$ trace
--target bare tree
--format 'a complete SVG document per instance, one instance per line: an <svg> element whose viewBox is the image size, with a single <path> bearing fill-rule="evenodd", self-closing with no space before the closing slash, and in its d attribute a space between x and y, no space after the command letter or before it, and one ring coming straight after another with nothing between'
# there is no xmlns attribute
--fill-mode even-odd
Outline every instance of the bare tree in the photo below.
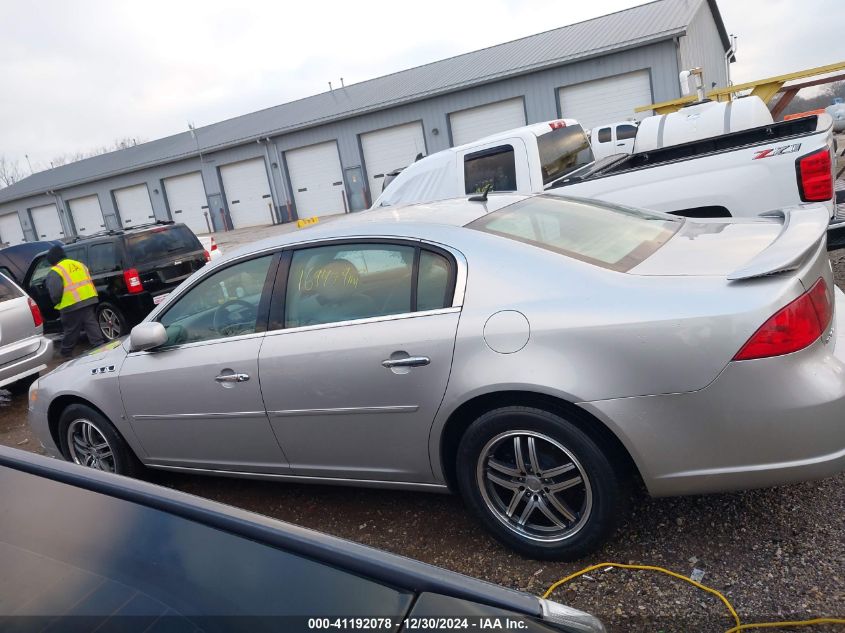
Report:
<svg viewBox="0 0 845 633"><path fill-rule="evenodd" d="M7 159L4 155L0 155L0 188L9 186L22 179L25 175L19 164L16 160Z"/></svg>
<svg viewBox="0 0 845 633"><path fill-rule="evenodd" d="M800 93L798 93L790 104L786 108L783 113L784 115L800 113L822 108L831 105L834 97L841 97L845 98L845 81L838 81L824 86L818 93L812 96L805 96Z"/></svg>
<svg viewBox="0 0 845 633"><path fill-rule="evenodd" d="M142 139L130 137L123 137L114 140L110 144L102 146L86 151L80 151L61 154L54 157L50 161L50 168L57 167L114 151L126 149L144 141Z"/></svg>

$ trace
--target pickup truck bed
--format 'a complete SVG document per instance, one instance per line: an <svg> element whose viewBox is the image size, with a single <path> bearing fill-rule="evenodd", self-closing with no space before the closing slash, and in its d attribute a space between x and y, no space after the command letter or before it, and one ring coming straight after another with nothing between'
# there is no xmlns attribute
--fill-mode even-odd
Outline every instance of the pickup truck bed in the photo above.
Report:
<svg viewBox="0 0 845 633"><path fill-rule="evenodd" d="M552 187L565 186L572 183L618 174L638 169L654 167L666 163L698 158L758 145L788 140L816 132L818 121L818 116L810 116L710 138L636 154L621 154L593 163L588 170L557 181Z"/></svg>

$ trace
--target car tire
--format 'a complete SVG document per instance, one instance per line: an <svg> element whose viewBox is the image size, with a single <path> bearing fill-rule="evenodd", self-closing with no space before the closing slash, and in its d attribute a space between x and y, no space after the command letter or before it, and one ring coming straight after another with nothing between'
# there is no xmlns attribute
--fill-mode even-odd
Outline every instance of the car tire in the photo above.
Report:
<svg viewBox="0 0 845 633"><path fill-rule="evenodd" d="M140 477L144 472L144 468L131 449L111 422L99 412L89 406L81 404L73 404L65 409L59 418L58 431L60 448L63 456L67 461L95 469L132 477Z"/></svg>
<svg viewBox="0 0 845 633"><path fill-rule="evenodd" d="M489 411L474 421L462 437L458 450L456 469L458 487L468 507L497 540L528 558L569 561L579 559L594 551L613 534L627 498L623 490L622 479L598 443L562 415L535 408L512 406Z"/></svg>
<svg viewBox="0 0 845 633"><path fill-rule="evenodd" d="M129 328L124 314L118 307L109 302L102 302L98 304L96 313L98 325L103 336L106 341L114 340L127 333Z"/></svg>

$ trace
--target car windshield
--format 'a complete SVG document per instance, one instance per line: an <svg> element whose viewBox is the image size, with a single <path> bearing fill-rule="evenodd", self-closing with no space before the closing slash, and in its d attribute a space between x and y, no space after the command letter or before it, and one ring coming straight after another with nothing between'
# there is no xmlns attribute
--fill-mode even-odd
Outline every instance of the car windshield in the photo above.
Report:
<svg viewBox="0 0 845 633"><path fill-rule="evenodd" d="M650 256L678 230L684 221L680 218L643 210L547 195L542 195L524 200L484 216L470 223L468 227L520 241L606 268L623 272L629 270Z"/></svg>
<svg viewBox="0 0 845 633"><path fill-rule="evenodd" d="M537 140L541 163L541 167L544 184L548 184L577 169L594 161L594 157L590 145L588 137L580 125L572 125L553 129L539 136Z"/></svg>
<svg viewBox="0 0 845 633"><path fill-rule="evenodd" d="M126 236L126 245L130 260L135 265L151 262L202 249L197 237L186 226L174 226L170 227L160 227Z"/></svg>

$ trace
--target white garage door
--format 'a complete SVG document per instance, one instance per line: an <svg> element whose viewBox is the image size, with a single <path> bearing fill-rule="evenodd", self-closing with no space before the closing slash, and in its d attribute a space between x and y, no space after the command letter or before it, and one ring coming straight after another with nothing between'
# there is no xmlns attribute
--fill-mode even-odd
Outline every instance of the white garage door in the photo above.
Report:
<svg viewBox="0 0 845 633"><path fill-rule="evenodd" d="M62 226L55 203L31 208L30 212L34 226L36 235L38 240L48 240L59 239L65 235Z"/></svg>
<svg viewBox="0 0 845 633"><path fill-rule="evenodd" d="M289 151L285 154L298 214L300 218L337 214L345 212L343 196L343 177L336 143L332 141Z"/></svg>
<svg viewBox="0 0 845 633"><path fill-rule="evenodd" d="M508 100L449 114L453 146L465 144L495 133L526 125L524 106L522 98Z"/></svg>
<svg viewBox="0 0 845 633"><path fill-rule="evenodd" d="M142 184L126 188L114 190L114 195L123 228L135 225L146 224L155 222L155 216L153 211L147 186L146 184Z"/></svg>
<svg viewBox="0 0 845 633"><path fill-rule="evenodd" d="M18 212L14 212L6 215L0 216L0 243L5 246L9 246L19 244L25 242L25 239Z"/></svg>
<svg viewBox="0 0 845 633"><path fill-rule="evenodd" d="M418 154L425 154L426 150L422 126L419 122L415 122L372 132L361 135L361 142L368 178L369 189L371 196L370 203L382 193L384 175L400 167L405 167L413 162Z"/></svg>
<svg viewBox="0 0 845 633"><path fill-rule="evenodd" d="M207 199L201 174L196 172L163 179L163 183L172 219L177 222L184 222L195 234L208 233L210 228L205 218Z"/></svg>
<svg viewBox="0 0 845 633"><path fill-rule="evenodd" d="M257 158L221 166L220 171L232 221L235 228L273 224L273 204L264 159Z"/></svg>
<svg viewBox="0 0 845 633"><path fill-rule="evenodd" d="M559 89L560 110L563 118L575 118L586 129L629 119L633 117L640 119L651 114L651 112L635 113L633 108L649 104L653 102L648 71L644 70L598 80L591 81Z"/></svg>
<svg viewBox="0 0 845 633"><path fill-rule="evenodd" d="M99 232L105 229L105 224L98 197L99 196L93 195L67 201L71 212L76 230L79 235L88 235Z"/></svg>

